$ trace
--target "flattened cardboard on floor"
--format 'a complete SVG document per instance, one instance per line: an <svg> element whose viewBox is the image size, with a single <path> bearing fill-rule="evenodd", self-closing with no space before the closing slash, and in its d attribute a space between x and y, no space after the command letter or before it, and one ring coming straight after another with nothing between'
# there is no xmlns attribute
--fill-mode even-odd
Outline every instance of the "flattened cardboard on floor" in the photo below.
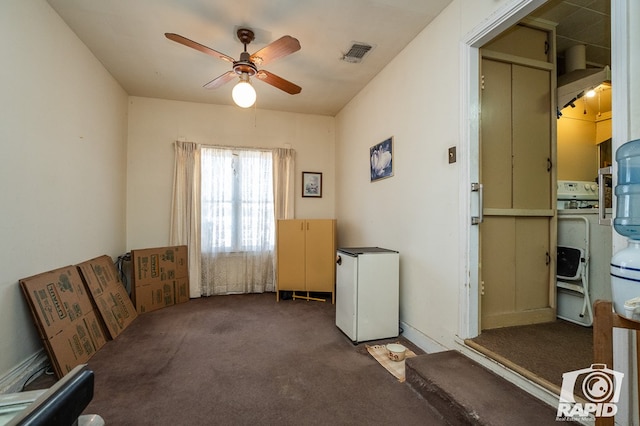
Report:
<svg viewBox="0 0 640 426"><path fill-rule="evenodd" d="M77 267L86 286L93 299L96 309L105 325L107 333L111 339L115 338L130 324L137 318L137 313L125 288L120 279L112 259L108 255L104 255L81 263Z"/></svg>
<svg viewBox="0 0 640 426"><path fill-rule="evenodd" d="M96 318L91 301L76 267L71 265L20 280L20 285L32 314L37 329L59 378L77 365L85 362L106 343L102 327Z"/></svg>
<svg viewBox="0 0 640 426"><path fill-rule="evenodd" d="M173 279L188 277L187 246L172 246L170 247L164 247L132 250L133 274L134 287L160 281L175 280Z"/></svg>

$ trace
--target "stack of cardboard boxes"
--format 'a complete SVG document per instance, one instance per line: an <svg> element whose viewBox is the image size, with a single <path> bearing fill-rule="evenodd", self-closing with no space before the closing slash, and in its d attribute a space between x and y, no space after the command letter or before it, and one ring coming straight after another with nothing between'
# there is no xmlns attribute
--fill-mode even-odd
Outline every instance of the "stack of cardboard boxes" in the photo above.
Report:
<svg viewBox="0 0 640 426"><path fill-rule="evenodd" d="M142 313L189 300L188 258L186 245L132 251L133 271L133 286L132 297L135 301L135 306L121 281L112 259L105 255L77 264L68 266L19 280L20 286L26 298L39 334L58 378L62 377L76 366L85 363L110 339L114 339Z"/></svg>

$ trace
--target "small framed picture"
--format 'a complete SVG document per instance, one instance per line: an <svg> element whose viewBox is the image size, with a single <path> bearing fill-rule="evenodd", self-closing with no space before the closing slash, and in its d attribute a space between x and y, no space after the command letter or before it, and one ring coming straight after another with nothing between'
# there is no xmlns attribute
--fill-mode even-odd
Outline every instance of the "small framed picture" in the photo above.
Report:
<svg viewBox="0 0 640 426"><path fill-rule="evenodd" d="M322 173L314 172L302 172L302 197L313 197L322 198Z"/></svg>
<svg viewBox="0 0 640 426"><path fill-rule="evenodd" d="M386 178L393 176L393 137L391 137L375 145L370 148L370 180L371 182Z"/></svg>

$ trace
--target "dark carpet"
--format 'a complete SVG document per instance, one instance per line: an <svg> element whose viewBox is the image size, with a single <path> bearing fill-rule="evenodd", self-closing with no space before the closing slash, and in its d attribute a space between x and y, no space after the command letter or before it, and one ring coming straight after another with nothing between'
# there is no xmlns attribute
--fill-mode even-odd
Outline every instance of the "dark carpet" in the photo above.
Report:
<svg viewBox="0 0 640 426"><path fill-rule="evenodd" d="M335 306L329 303L298 300L276 301L275 293L206 297L141 315L116 340L109 342L88 362L95 375L95 396L85 412L102 415L107 425L366 425L374 424L441 425L446 423L407 383L400 383L368 354L364 344L355 346L335 326ZM399 340L416 352L421 352L403 338Z"/></svg>
<svg viewBox="0 0 640 426"><path fill-rule="evenodd" d="M580 326L563 320L547 323L487 330L483 330L481 335L471 340L477 344L525 369L558 387L562 385L562 374L569 371L590 367L593 362L593 345L592 328Z"/></svg>

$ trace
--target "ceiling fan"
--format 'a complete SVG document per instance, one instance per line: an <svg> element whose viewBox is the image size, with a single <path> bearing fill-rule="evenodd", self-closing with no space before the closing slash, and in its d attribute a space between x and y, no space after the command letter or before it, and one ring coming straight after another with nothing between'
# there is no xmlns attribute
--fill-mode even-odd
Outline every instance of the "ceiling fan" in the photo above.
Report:
<svg viewBox="0 0 640 426"><path fill-rule="evenodd" d="M244 44L244 50L238 60L180 35L172 33L165 33L166 37L171 40L220 59L232 63L232 69L205 84L204 88L215 89L239 76L240 81L234 88L233 96L238 106L249 107L255 102L255 91L251 85L249 78L253 76L285 92L293 95L301 92L301 87L272 73L258 67L295 52L301 48L299 41L293 37L286 35L250 55L247 51L247 45L255 39L254 31L246 28L239 28L237 32L238 39ZM244 90L252 91L252 98L241 105L236 98L236 90Z"/></svg>

